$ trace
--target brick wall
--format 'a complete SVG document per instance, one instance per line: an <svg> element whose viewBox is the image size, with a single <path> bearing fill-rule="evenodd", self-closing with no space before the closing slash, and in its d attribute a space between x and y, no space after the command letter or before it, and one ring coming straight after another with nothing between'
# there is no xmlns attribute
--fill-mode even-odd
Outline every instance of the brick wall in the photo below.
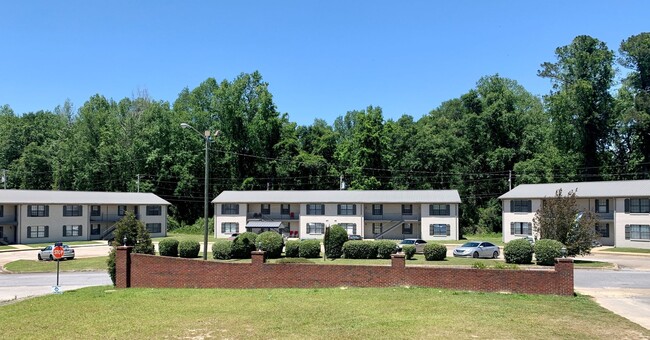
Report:
<svg viewBox="0 0 650 340"><path fill-rule="evenodd" d="M303 288L326 287L372 287L413 286L430 287L489 292L505 292L539 294L572 295L574 286L573 273L573 263L571 259L558 259L553 270L505 270L412 266L405 267L404 255L400 254L393 255L391 266L326 265L310 264L265 264L263 252L253 252L251 264L235 263L225 263L139 254L131 254L131 247L118 247L116 262L116 287L121 288L133 287L212 288Z"/></svg>

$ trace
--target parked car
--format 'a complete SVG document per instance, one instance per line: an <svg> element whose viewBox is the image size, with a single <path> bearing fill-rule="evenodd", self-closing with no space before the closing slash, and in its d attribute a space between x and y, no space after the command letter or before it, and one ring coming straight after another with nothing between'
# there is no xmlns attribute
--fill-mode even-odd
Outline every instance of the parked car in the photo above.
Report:
<svg viewBox="0 0 650 340"><path fill-rule="evenodd" d="M228 238L228 240L233 241L239 236L239 233L232 233Z"/></svg>
<svg viewBox="0 0 650 340"><path fill-rule="evenodd" d="M363 240L363 239L360 235L354 234L352 234L348 236L348 239L351 240Z"/></svg>
<svg viewBox="0 0 650 340"><path fill-rule="evenodd" d="M403 246L407 245L411 245L416 247L416 253L423 253L424 246L428 243L427 242L421 239L405 239L398 243L397 246L398 250L401 251Z"/></svg>
<svg viewBox="0 0 650 340"><path fill-rule="evenodd" d="M453 256L456 257L491 258L498 258L500 252L499 247L489 242L479 241L472 241L464 244L460 247L453 249Z"/></svg>
<svg viewBox="0 0 650 340"><path fill-rule="evenodd" d="M37 256L39 261L40 260L53 260L54 258L52 255L52 251L54 247L54 245L50 245L40 250ZM64 254L63 259L67 260L71 260L74 259L75 255L75 251L67 245L61 245L64 249Z"/></svg>

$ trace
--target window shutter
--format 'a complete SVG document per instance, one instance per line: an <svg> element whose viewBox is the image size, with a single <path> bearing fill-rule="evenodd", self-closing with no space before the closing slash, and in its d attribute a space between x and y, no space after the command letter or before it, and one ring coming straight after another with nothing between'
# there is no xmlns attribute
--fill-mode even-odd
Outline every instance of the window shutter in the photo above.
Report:
<svg viewBox="0 0 650 340"><path fill-rule="evenodd" d="M337 206L337 215L340 215L341 213L341 206L339 203Z"/></svg>
<svg viewBox="0 0 650 340"><path fill-rule="evenodd" d="M49 207L47 204L45 207L45 216L48 217L49 215Z"/></svg>
<svg viewBox="0 0 650 340"><path fill-rule="evenodd" d="M353 215L356 215L356 204L353 204Z"/></svg>
<svg viewBox="0 0 650 340"><path fill-rule="evenodd" d="M625 213L629 213L630 211L630 201L629 199L625 199L624 208Z"/></svg>
<svg viewBox="0 0 650 340"><path fill-rule="evenodd" d="M449 216L450 216L450 206L448 203L446 206L446 215Z"/></svg>
<svg viewBox="0 0 650 340"><path fill-rule="evenodd" d="M515 231L515 223L513 222L511 222L511 235L515 235L516 234ZM511 202L512 204L512 201Z"/></svg>
<svg viewBox="0 0 650 340"><path fill-rule="evenodd" d="M630 239L630 227L629 225L625 225L625 239L628 240Z"/></svg>
<svg viewBox="0 0 650 340"><path fill-rule="evenodd" d="M606 213L609 213L609 199L606 199Z"/></svg>
<svg viewBox="0 0 650 340"><path fill-rule="evenodd" d="M79 227L79 231L78 236L83 236L83 228L80 224L78 227Z"/></svg>
<svg viewBox="0 0 650 340"><path fill-rule="evenodd" d="M44 233L46 238L49 237L49 226L45 226L45 231Z"/></svg>
<svg viewBox="0 0 650 340"><path fill-rule="evenodd" d="M31 238L31 228L33 227L29 226L27 228L27 238Z"/></svg>
<svg viewBox="0 0 650 340"><path fill-rule="evenodd" d="M514 212L514 200L511 200L510 203L510 212Z"/></svg>
<svg viewBox="0 0 650 340"><path fill-rule="evenodd" d="M321 214L319 215L325 215L325 205L323 204L321 204Z"/></svg>
<svg viewBox="0 0 650 340"><path fill-rule="evenodd" d="M449 236L450 236L450 226L448 223L446 226L446 235Z"/></svg>
<svg viewBox="0 0 650 340"><path fill-rule="evenodd" d="M63 227L63 236L66 237L67 235L67 229L65 225Z"/></svg>
<svg viewBox="0 0 650 340"><path fill-rule="evenodd" d="M595 210L594 210L597 214L599 211L599 199L596 199L595 202Z"/></svg>

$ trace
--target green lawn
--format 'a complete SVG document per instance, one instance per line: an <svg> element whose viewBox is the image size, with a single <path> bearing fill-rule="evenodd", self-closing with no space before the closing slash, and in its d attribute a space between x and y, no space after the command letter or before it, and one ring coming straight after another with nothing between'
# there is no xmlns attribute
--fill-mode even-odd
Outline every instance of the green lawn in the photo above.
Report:
<svg viewBox="0 0 650 340"><path fill-rule="evenodd" d="M204 240L204 234L190 234L180 233L168 232L166 237L162 237L152 238L152 242L159 242L164 239L175 239L179 241L188 240L193 240L198 242L202 244ZM213 242L216 240L212 234L209 234L208 241Z"/></svg>
<svg viewBox="0 0 650 340"><path fill-rule="evenodd" d="M650 254L650 249L635 248L623 247L613 247L611 248L604 249L601 251L612 252L631 253Z"/></svg>
<svg viewBox="0 0 650 340"><path fill-rule="evenodd" d="M62 242L65 244L71 246L79 245L98 244L107 244L107 241L103 241L99 240L100 241L80 241ZM26 244L26 246L30 246L29 247L38 249L43 248L49 245L53 245L55 243L51 242L47 242L49 243L44 243Z"/></svg>
<svg viewBox="0 0 650 340"><path fill-rule="evenodd" d="M0 245L0 250L11 250L16 249L16 248L10 245Z"/></svg>
<svg viewBox="0 0 650 340"><path fill-rule="evenodd" d="M588 297L580 296L575 297L463 292L426 288L243 289L127 289L115 290L111 287L92 287L57 295L49 295L0 306L0 318L3 322L2 337L8 339L37 338L112 338L146 339L157 338L287 339L419 339L444 338L551 339L598 339L650 337L649 331L599 306ZM70 317L61 317L61 307L70 312Z"/></svg>
<svg viewBox="0 0 650 340"><path fill-rule="evenodd" d="M21 260L17 260L9 263L4 266L5 269L15 273L46 272L56 272L56 261ZM106 262L108 257L106 255L101 257L95 257L61 261L60 266L60 271L71 271L94 270L106 270L107 266Z"/></svg>

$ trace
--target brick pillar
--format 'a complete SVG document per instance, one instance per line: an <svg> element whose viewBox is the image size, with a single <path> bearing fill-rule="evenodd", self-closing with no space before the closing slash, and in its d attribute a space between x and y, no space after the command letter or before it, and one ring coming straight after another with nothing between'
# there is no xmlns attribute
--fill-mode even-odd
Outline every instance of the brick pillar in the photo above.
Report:
<svg viewBox="0 0 650 340"><path fill-rule="evenodd" d="M558 279L561 283L562 287L562 295L574 295L574 266L572 258L555 258L555 264L554 269L558 275Z"/></svg>
<svg viewBox="0 0 650 340"><path fill-rule="evenodd" d="M130 256L133 249L133 246L118 246L116 253L115 265L116 275L116 281L115 283L117 288L127 288L131 286L131 260Z"/></svg>
<svg viewBox="0 0 650 340"><path fill-rule="evenodd" d="M259 266L265 263L265 252L263 251L255 251L251 252L252 265L257 266Z"/></svg>
<svg viewBox="0 0 650 340"><path fill-rule="evenodd" d="M398 253L396 254L392 254L391 257L391 267L394 269L401 269L405 268L405 254L403 253Z"/></svg>

